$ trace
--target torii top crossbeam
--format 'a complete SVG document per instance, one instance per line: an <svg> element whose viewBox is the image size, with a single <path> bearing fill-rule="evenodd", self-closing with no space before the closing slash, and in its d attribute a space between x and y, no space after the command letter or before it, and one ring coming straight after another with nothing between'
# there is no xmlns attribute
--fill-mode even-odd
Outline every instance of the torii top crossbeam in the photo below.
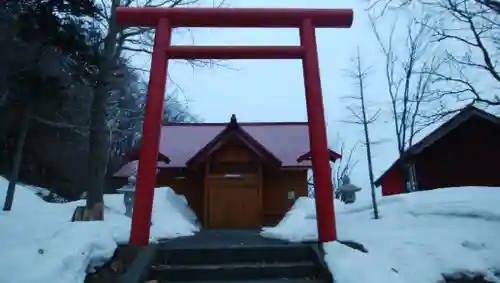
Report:
<svg viewBox="0 0 500 283"><path fill-rule="evenodd" d="M146 27L157 27L159 20L163 18L168 18L172 27L249 27L288 28L299 27L305 19L310 19L314 27L345 28L351 27L353 20L353 11L349 9L274 9L252 8L199 8L195 9L189 8L155 8L151 7L129 8L120 8L117 9L116 18L118 25L125 27L137 26Z"/></svg>

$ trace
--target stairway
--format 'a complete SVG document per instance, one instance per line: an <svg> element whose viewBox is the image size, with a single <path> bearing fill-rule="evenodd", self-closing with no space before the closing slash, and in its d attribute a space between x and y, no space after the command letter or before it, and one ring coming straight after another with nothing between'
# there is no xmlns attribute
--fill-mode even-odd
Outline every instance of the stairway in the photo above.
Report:
<svg viewBox="0 0 500 283"><path fill-rule="evenodd" d="M166 248L159 247L154 261L148 273L146 282L157 282L161 283L170 282L229 282L266 283L276 282L291 283L303 283L326 282L331 281L329 276L324 267L317 251L312 244L289 244L291 245L239 246L213 247L214 246L190 248L188 247Z"/></svg>

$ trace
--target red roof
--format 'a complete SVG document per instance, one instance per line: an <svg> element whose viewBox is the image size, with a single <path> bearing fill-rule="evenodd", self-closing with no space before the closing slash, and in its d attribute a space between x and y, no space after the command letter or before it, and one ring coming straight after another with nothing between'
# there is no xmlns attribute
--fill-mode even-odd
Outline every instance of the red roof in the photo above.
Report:
<svg viewBox="0 0 500 283"><path fill-rule="evenodd" d="M309 142L308 127L307 122L277 122L275 123L238 123L242 130L248 134L281 162L281 167L311 167L311 162L303 157L310 152ZM158 162L158 166L162 168L178 168L187 167L186 163L202 149L228 127L228 123L170 123L163 126L161 130L161 138L159 152L170 159L170 163ZM136 167L137 161L132 161L120 169L114 176L119 177L129 176L132 169ZM331 150L329 158L333 161L341 156ZM297 160L302 156L302 160Z"/></svg>
<svg viewBox="0 0 500 283"><path fill-rule="evenodd" d="M256 140L239 125L236 119L235 115L233 115L229 124L208 143L186 162L187 166L190 167L198 163L205 161L210 154L222 146L232 137L241 141L263 160L266 159L279 167L283 164L279 158L278 158L258 141Z"/></svg>

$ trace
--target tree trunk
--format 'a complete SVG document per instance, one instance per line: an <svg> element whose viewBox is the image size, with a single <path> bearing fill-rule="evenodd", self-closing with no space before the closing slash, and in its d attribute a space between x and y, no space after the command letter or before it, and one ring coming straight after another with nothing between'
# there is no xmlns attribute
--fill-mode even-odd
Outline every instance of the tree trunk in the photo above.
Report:
<svg viewBox="0 0 500 283"><path fill-rule="evenodd" d="M15 187L18 180L21 163L23 155L24 147L30 123L31 115L33 106L29 105L23 110L20 131L18 138L14 155L13 165L6 196L3 209L5 211L11 211L13 202L14 199Z"/></svg>
<svg viewBox="0 0 500 283"><path fill-rule="evenodd" d="M75 215L75 220L102 220L104 207L103 198L103 194L104 180L106 173L108 154L110 143L108 136L106 111L109 94L108 89L108 81L110 78L115 61L113 60L116 47L116 39L118 31L115 21L115 11L119 4L118 0L111 1L111 10L110 25L104 43L104 47L102 55L103 60L100 65L99 76L92 100L91 111L91 118L89 140L88 169L88 176L86 176L87 184L87 198L85 210L82 213ZM86 215L80 219L80 215Z"/></svg>
<svg viewBox="0 0 500 283"><path fill-rule="evenodd" d="M374 212L374 218L377 219L379 218L378 208L376 200L375 188L374 179L373 168L371 154L371 146L369 142L369 138L368 129L367 125L365 125L365 138L367 139L368 143L366 144L367 154L368 165L370 182L371 190L371 194L372 204Z"/></svg>
<svg viewBox="0 0 500 283"><path fill-rule="evenodd" d="M366 108L364 96L364 88L363 81L364 80L360 79L360 92L361 106L363 122L365 141L367 153L368 168L370 181L371 192L372 206L373 206L374 218L377 219L379 218L377 202L376 203L375 187L374 180L373 167L371 153L371 141L369 136L369 132L368 123L369 123L366 112Z"/></svg>
<svg viewBox="0 0 500 283"><path fill-rule="evenodd" d="M87 163L87 174L86 179L87 193L86 210L84 213L86 216L80 219L77 216L77 220L103 220L103 210L104 206L103 199L103 192L104 180L106 172L106 165L109 143L106 127L106 113L107 91L106 87L104 83L100 83L95 91L91 106L92 112L91 116L89 140L89 151Z"/></svg>

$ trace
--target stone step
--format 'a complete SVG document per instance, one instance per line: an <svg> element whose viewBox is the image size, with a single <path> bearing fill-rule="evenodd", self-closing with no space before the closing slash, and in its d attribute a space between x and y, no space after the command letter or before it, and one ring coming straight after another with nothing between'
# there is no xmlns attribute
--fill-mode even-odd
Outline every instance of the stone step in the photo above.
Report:
<svg viewBox="0 0 500 283"><path fill-rule="evenodd" d="M185 248L163 250L158 252L156 262L161 264L176 265L189 265L218 264L241 263L254 263L293 262L315 259L314 251L310 245L295 245L285 246L252 247L211 248L200 249L198 248L189 249Z"/></svg>
<svg viewBox="0 0 500 283"><path fill-rule="evenodd" d="M237 280L276 279L308 278L315 279L321 270L314 261L303 261L301 262L288 262L266 263L238 263L219 265L221 264L199 265L154 265L149 273L149 278L158 280L159 282L182 281L194 281L207 280L214 281L219 280L224 281Z"/></svg>

